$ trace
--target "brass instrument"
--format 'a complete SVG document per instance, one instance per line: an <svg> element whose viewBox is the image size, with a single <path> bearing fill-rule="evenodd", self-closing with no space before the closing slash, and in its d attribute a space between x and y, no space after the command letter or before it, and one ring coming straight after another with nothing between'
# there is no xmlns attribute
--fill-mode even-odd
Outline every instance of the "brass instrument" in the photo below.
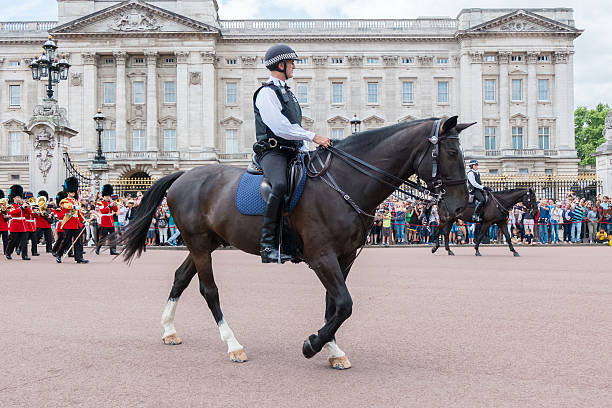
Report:
<svg viewBox="0 0 612 408"><path fill-rule="evenodd" d="M6 212L9 206L8 198L1 198L0 201L0 212Z"/></svg>

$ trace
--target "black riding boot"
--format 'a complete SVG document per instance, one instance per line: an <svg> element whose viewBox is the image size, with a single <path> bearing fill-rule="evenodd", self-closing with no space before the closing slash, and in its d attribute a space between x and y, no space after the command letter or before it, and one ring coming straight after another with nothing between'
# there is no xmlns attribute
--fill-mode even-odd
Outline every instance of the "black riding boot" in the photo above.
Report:
<svg viewBox="0 0 612 408"><path fill-rule="evenodd" d="M263 222L261 235L260 248L262 263L283 263L291 260L291 256L280 253L280 257L278 248L275 244L276 238L278 233L281 216L282 206L282 199L270 193L263 216Z"/></svg>
<svg viewBox="0 0 612 408"><path fill-rule="evenodd" d="M480 212L480 210L483 204L484 203L478 200L475 200L475 204L474 211L472 218L472 221L478 222L481 221Z"/></svg>

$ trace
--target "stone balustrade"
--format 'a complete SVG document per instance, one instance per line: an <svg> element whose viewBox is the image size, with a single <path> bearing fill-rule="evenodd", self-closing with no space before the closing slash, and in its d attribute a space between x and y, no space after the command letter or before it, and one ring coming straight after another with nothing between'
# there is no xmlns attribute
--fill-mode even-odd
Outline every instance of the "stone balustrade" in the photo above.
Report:
<svg viewBox="0 0 612 408"><path fill-rule="evenodd" d="M0 156L0 162L28 162L29 160L29 155L8 155L4 156Z"/></svg>
<svg viewBox="0 0 612 408"><path fill-rule="evenodd" d="M57 21L13 21L11 22L0 22L0 31L5 32L46 32L57 26Z"/></svg>

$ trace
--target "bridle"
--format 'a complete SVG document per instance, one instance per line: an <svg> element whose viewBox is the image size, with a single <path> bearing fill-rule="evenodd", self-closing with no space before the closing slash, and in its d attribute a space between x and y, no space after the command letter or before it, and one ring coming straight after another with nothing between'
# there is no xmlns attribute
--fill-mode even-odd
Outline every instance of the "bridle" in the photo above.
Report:
<svg viewBox="0 0 612 408"><path fill-rule="evenodd" d="M459 136L448 136L440 137L439 133L443 119L436 119L433 125L427 146L419 156L415 172L417 176L416 182L395 176L340 149L330 146L326 148L330 153L324 163L318 154L322 149L316 149L315 156L321 166L321 170L315 170L312 156L308 162L307 175L312 178L318 177L330 187L336 191L360 214L373 218L375 216L360 208L349 195L342 190L328 171L332 156L336 157L363 174L399 192L431 205L438 204L446 192L444 186L458 185L466 183L466 178L456 179L450 179L442 178L438 170L439 166L439 141L450 139L459 139ZM431 148L432 152L432 171L431 175L432 181L425 187L421 184L418 172L424 158ZM422 196L417 195L401 187L403 185L409 186L419 192ZM430 198L422 197L429 194ZM384 179L385 178L392 180L391 182Z"/></svg>

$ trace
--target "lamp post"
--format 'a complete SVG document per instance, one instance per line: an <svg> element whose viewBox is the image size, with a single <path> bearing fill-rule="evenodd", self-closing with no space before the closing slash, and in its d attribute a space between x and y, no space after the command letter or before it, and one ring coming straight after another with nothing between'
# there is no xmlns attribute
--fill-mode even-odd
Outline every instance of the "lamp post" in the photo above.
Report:
<svg viewBox="0 0 612 408"><path fill-rule="evenodd" d="M97 152L93 160L92 167L91 165L90 169L94 176L95 184L96 191L100 191L101 187L101 179L103 174L109 170L109 166L104 155L102 151L102 133L104 130L104 123L105 117L102 112L100 107L97 112L93 117L95 124L96 130L98 135L98 139Z"/></svg>
<svg viewBox="0 0 612 408"><path fill-rule="evenodd" d="M352 133L355 134L359 132L360 131L360 127L361 121L357 116L356 112L350 122L352 130Z"/></svg>
<svg viewBox="0 0 612 408"><path fill-rule="evenodd" d="M53 84L59 84L61 80L68 80L68 72L70 65L67 61L63 53L59 59L56 52L57 47L50 34L43 46L43 51L41 55L34 58L29 66L32 72L32 78L35 80L47 80L47 99L52 100L54 95Z"/></svg>

